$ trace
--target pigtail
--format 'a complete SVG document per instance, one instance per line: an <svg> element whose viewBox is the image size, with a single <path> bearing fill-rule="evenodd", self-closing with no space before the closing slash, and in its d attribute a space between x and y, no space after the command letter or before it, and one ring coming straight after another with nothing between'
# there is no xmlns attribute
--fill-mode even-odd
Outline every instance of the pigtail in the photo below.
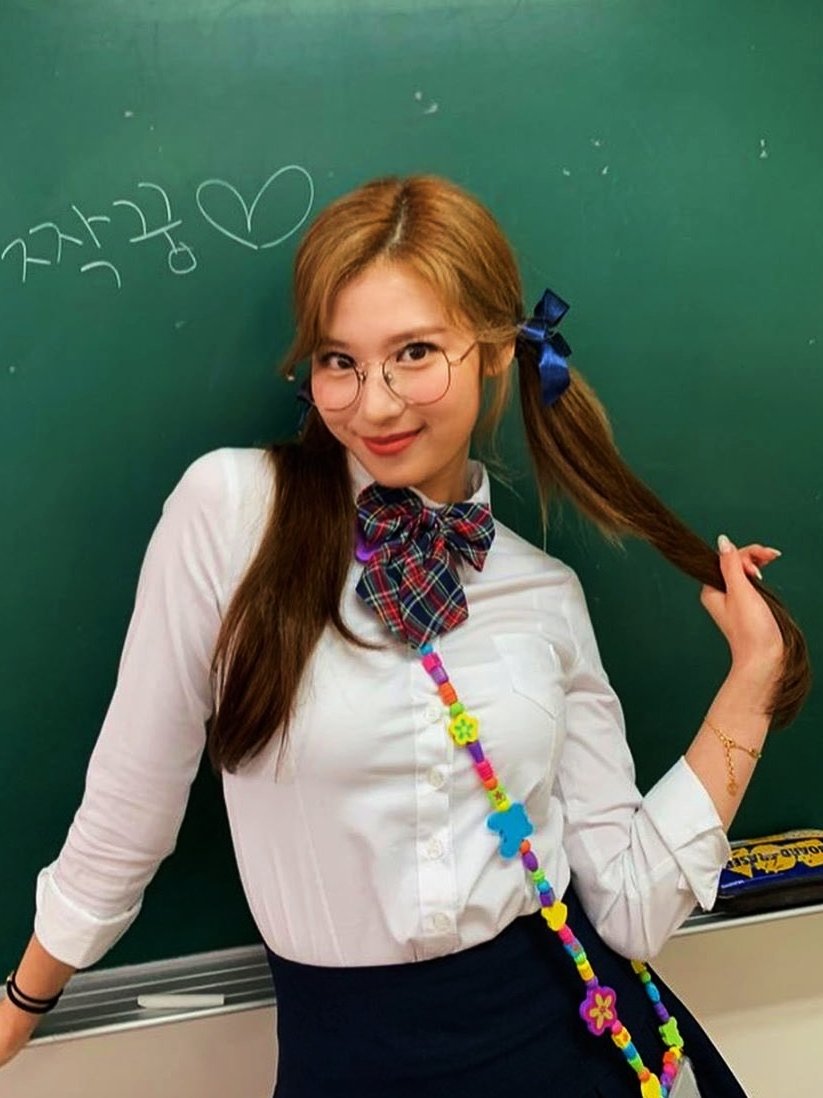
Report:
<svg viewBox="0 0 823 1098"><path fill-rule="evenodd" d="M648 541L675 566L699 582L724 591L725 587L716 552L679 519L632 471L618 453L605 409L592 389L574 368L570 368L571 384L555 403L547 407L542 403L536 344L518 339L517 349L521 410L544 513L551 499L562 493L597 526L606 539L617 545L626 534ZM794 720L810 690L811 674L805 638L785 608L773 593L758 583L758 589L769 606L779 626L785 646L783 672L768 709L777 728Z"/></svg>
<svg viewBox="0 0 823 1098"><path fill-rule="evenodd" d="M340 602L353 551L355 510L345 449L328 431L314 409L307 415L299 441L273 445L267 450L275 485L273 503L258 552L239 586L218 635L212 665L219 703L209 725L207 747L213 769L231 771L255 757L277 733L281 759L304 670L324 629L329 624L349 642L363 645L342 620Z"/></svg>

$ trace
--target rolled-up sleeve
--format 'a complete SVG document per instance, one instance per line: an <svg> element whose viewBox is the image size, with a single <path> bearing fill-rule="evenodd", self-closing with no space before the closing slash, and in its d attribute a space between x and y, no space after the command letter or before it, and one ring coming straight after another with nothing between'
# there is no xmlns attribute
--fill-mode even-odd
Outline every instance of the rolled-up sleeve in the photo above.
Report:
<svg viewBox="0 0 823 1098"><path fill-rule="evenodd" d="M647 958L655 956L697 903L708 909L714 904L720 872L729 857L730 848L721 821L705 788L682 757L643 798L636 785L634 763L627 743L622 708L602 666L583 592L577 577L571 573L565 608L576 655L568 676L566 698L566 734L555 783L564 811L564 845L575 886L588 914L602 938L618 952L629 957Z"/></svg>
<svg viewBox="0 0 823 1098"><path fill-rule="evenodd" d="M211 660L219 628L235 508L224 450L204 455L191 465L167 500L145 554L113 694L87 772L84 795L58 858L38 874L35 932L46 949L63 962L81 969L98 961L138 916L145 888L163 859L173 850L205 742L205 724L212 710Z"/></svg>

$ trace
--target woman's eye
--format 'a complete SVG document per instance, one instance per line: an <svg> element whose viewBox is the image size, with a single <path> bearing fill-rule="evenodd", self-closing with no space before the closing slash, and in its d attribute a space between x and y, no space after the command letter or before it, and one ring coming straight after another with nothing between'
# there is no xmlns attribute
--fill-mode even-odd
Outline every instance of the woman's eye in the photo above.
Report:
<svg viewBox="0 0 823 1098"><path fill-rule="evenodd" d="M398 363L409 364L424 364L432 359L433 356L438 353L439 349L434 344L423 342L414 342L407 345L396 353L396 359Z"/></svg>
<svg viewBox="0 0 823 1098"><path fill-rule="evenodd" d="M337 371L343 371L352 369L354 365L353 360L346 355L334 352L329 352L320 356L319 361L319 365L324 368Z"/></svg>

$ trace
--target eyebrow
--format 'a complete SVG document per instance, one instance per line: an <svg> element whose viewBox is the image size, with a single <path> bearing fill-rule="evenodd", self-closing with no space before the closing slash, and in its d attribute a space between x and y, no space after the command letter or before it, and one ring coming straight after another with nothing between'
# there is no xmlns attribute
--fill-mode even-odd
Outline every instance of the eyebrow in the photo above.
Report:
<svg viewBox="0 0 823 1098"><path fill-rule="evenodd" d="M434 328L418 328L395 334L385 341L385 346L393 346L404 343L446 333L449 329L445 327L438 327ZM344 341L327 337L320 340L318 348L334 347L349 351L351 346Z"/></svg>

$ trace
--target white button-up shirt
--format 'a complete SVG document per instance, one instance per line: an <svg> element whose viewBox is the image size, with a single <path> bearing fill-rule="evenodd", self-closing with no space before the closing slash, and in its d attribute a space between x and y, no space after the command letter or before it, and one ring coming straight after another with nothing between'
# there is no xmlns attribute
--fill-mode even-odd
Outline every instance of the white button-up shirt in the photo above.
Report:
<svg viewBox="0 0 823 1098"><path fill-rule="evenodd" d="M443 955L480 943L540 905L519 859L501 860L498 837L485 826L490 806L469 755L448 736L445 709L417 656L391 637L354 591L362 567L353 560L342 598L343 619L363 638L383 644L375 650L353 647L327 628L304 675L287 751L276 773L277 740L235 774L223 774L223 788L239 871L252 914L266 944L284 957L315 965L348 966L404 962ZM531 844L558 895L573 882L600 936L625 956L652 957L697 903L711 908L729 847L712 800L682 757L643 798L637 789L620 704L603 671L580 583L571 569L499 524L482 573L460 565L470 618L434 644L463 703L479 718L481 743L512 800L522 801L534 826ZM89 765L85 794L59 857L38 875L36 932L47 951L80 968L99 960L138 915L144 889L175 841L205 742L205 723L215 704L209 665L221 619L259 544L270 508L274 472L264 450L222 448L194 461L168 499L145 556L112 700ZM471 464L473 501L489 502L488 478L481 465ZM354 492L370 482L364 468L351 460Z"/></svg>

